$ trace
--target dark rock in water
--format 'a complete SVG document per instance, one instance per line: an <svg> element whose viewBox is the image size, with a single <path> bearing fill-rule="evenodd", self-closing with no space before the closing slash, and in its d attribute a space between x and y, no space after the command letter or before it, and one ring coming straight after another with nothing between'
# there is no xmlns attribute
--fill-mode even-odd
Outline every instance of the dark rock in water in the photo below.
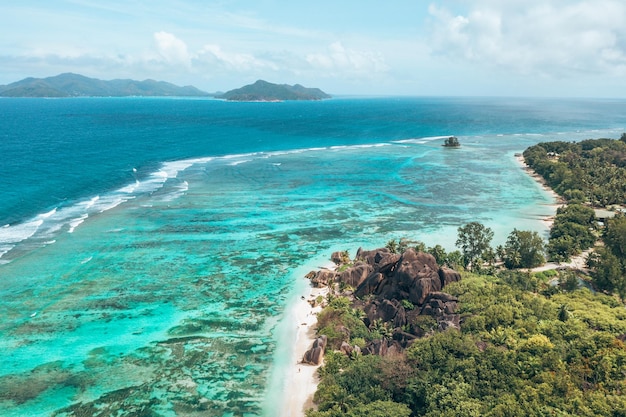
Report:
<svg viewBox="0 0 626 417"><path fill-rule="evenodd" d="M359 264L355 266L347 269L339 274L339 281L356 288L369 276L374 269L371 265L367 264Z"/></svg>
<svg viewBox="0 0 626 417"><path fill-rule="evenodd" d="M324 351L327 345L327 340L328 340L326 335L322 335L315 340L312 346L312 348L305 352L304 357L303 355L302 363L314 365L318 365L321 364L324 355Z"/></svg>

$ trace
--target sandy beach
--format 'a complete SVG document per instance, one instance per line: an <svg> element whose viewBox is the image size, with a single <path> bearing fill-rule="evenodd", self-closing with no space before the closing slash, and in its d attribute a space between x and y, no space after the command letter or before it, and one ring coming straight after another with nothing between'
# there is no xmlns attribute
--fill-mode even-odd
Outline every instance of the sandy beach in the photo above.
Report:
<svg viewBox="0 0 626 417"><path fill-rule="evenodd" d="M316 336L317 313L323 309L319 306L313 307L309 301L315 300L319 296L326 297L329 288L316 288L310 287L308 294L304 295L294 306L292 312L293 325L297 327L296 338L292 355L293 366L285 377L284 386L286 391L285 396L286 400L281 415L287 417L303 417L306 410L313 407L313 396L317 388L319 380L317 373L318 366L300 363L305 352L310 349Z"/></svg>
<svg viewBox="0 0 626 417"><path fill-rule="evenodd" d="M589 254L594 248L587 250L576 256L573 256L569 262L558 263L552 262L548 262L541 266L532 269L532 271L537 272L553 269L568 267L575 269L584 270L586 267L586 260ZM543 187L543 189L555 199L556 203L550 206L554 206L555 210L565 205L563 198L556 193L552 188L547 185L544 179L526 164L522 154L516 154L515 157L525 171ZM554 216L549 216L542 220L550 230L554 221Z"/></svg>
<svg viewBox="0 0 626 417"><path fill-rule="evenodd" d="M515 158L527 174L542 186L543 190L547 193L554 199L555 203L548 205L554 208L554 212L556 216L556 210L561 207L565 204L561 196L558 195L552 188L548 186L543 177L538 174L531 168L527 165L522 154L515 154ZM546 225L549 230L551 228L554 221L554 214L553 216L549 216L541 220L546 224Z"/></svg>

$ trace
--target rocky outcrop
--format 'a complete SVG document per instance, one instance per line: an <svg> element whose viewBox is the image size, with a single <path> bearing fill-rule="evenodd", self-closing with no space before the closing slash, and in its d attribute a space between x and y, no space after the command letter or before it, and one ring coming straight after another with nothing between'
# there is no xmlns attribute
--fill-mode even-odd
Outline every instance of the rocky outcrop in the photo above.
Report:
<svg viewBox="0 0 626 417"><path fill-rule="evenodd" d="M372 273L374 269L371 265L367 264L358 264L353 267L349 268L344 271L340 273L338 277L339 281L354 288L356 288Z"/></svg>
<svg viewBox="0 0 626 417"><path fill-rule="evenodd" d="M307 351L305 353L302 360L302 363L313 365L320 365L322 361L324 354L325 349L327 345L327 340L328 340L326 335L321 335L314 341L312 347Z"/></svg>
<svg viewBox="0 0 626 417"><path fill-rule="evenodd" d="M441 281L442 287L444 287L452 282L456 282L461 280L461 274L456 271L450 268L444 266L439 269L439 276Z"/></svg>
<svg viewBox="0 0 626 417"><path fill-rule="evenodd" d="M398 300L393 300L384 299L380 300L373 300L365 304L364 309L365 314L364 323L368 326L378 320L385 322L393 322L394 327L400 327L406 324L406 315L404 307L403 308Z"/></svg>
<svg viewBox="0 0 626 417"><path fill-rule="evenodd" d="M338 251L331 253L331 261L337 265L341 265L345 263L346 263L347 259L346 258L346 252Z"/></svg>
<svg viewBox="0 0 626 417"><path fill-rule="evenodd" d="M323 286L336 282L356 288L354 292L353 308L361 309L364 313L363 322L379 339L370 341L362 350L343 341L339 350L350 357L357 353L387 356L401 353L407 347L417 339L438 330L443 330L453 327L459 329L458 298L441 291L448 284L459 281L461 277L457 271L446 267L440 267L432 255L410 249L401 254L393 253L385 248L366 250L358 249L353 265L338 273L325 270L309 273L308 277L314 285ZM303 358L303 363L319 364L326 344L325 340L318 339ZM339 265L345 265L346 252L334 252L331 259ZM350 340L350 330L342 326L335 329L343 335L342 340Z"/></svg>
<svg viewBox="0 0 626 417"><path fill-rule="evenodd" d="M346 356L351 357L355 354L358 355L362 353L360 347L356 345L352 346L346 342L342 342L342 343L340 347L340 351L346 355Z"/></svg>
<svg viewBox="0 0 626 417"><path fill-rule="evenodd" d="M413 304L422 305L429 293L441 290L445 282L452 282L460 278L456 271L440 268L432 255L409 249L401 255L389 253L387 249L379 249L372 251L364 251L360 249L356 254L374 269L360 284L356 290L355 295L361 297L369 294L373 294L385 299L408 300Z"/></svg>
<svg viewBox="0 0 626 417"><path fill-rule="evenodd" d="M458 298L446 293L440 292L436 292L430 294L423 306L420 313L422 315L428 315L434 317L438 325L439 330L445 330L448 328L455 328L460 329L460 316L456 313L458 306Z"/></svg>
<svg viewBox="0 0 626 417"><path fill-rule="evenodd" d="M362 351L362 355L371 355L388 356L392 356L400 354L403 350L399 343L395 341L389 341L385 339L377 339L379 340L374 340L368 343Z"/></svg>
<svg viewBox="0 0 626 417"><path fill-rule="evenodd" d="M379 271L386 271L396 264L400 257L400 255L395 253L390 252L386 247L368 251L359 248L356 254L356 262L363 262L370 265Z"/></svg>
<svg viewBox="0 0 626 417"><path fill-rule="evenodd" d="M318 288L326 287L329 283L334 282L336 274L334 271L326 269L321 269L321 270L309 272L305 277L310 280L313 287Z"/></svg>

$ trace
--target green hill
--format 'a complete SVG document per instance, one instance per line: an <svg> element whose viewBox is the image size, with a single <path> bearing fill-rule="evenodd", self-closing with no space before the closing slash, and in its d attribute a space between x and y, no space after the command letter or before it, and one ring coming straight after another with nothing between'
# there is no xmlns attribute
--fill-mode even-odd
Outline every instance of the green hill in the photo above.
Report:
<svg viewBox="0 0 626 417"><path fill-rule="evenodd" d="M321 90L317 88L307 88L297 84L292 86L284 84L274 84L263 80L259 80L254 83L240 88L231 90L217 97L231 101L274 101L297 100L320 100L332 97Z"/></svg>
<svg viewBox="0 0 626 417"><path fill-rule="evenodd" d="M192 86L181 87L167 82L151 80L138 81L127 79L119 79L107 81L91 78L71 73L65 73L56 76L44 78L28 78L6 85L0 86L0 96L5 97L79 97L83 96L102 97L147 96L209 96L209 94Z"/></svg>

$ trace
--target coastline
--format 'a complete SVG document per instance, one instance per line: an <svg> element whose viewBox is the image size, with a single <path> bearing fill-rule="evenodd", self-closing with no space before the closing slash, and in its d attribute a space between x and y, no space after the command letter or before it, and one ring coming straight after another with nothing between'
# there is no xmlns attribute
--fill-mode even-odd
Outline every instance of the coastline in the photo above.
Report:
<svg viewBox="0 0 626 417"><path fill-rule="evenodd" d="M553 199L554 203L547 205L554 210L554 215L549 216L542 219L542 222L547 226L548 230L552 228L557 209L565 205L563 198L554 191L546 182L543 177L538 174L528 165L526 163L522 153L517 153L513 156L525 173L538 183L545 192Z"/></svg>
<svg viewBox="0 0 626 417"><path fill-rule="evenodd" d="M527 165L523 156L520 152L519 154L515 154L515 158L519 163L524 171L539 184L540 184L543 190L547 193L555 200L555 204L550 204L549 206L554 208L556 214L557 209L566 205L565 200L552 189L545 181L542 176L536 173L531 167ZM558 263L554 262L547 262L543 265L532 269L533 272L539 272L548 270L568 267L579 270L585 270L587 257L593 248L584 251L580 254L572 257L569 262L562 262ZM554 222L555 216L551 216L541 219L550 230Z"/></svg>
<svg viewBox="0 0 626 417"><path fill-rule="evenodd" d="M313 307L311 302L321 295L325 298L328 293L328 288L315 288L309 284L306 291L294 305L290 312L292 318L288 321L297 328L290 361L293 365L288 367L288 373L283 376L284 395L285 401L282 405L281 416L296 417L304 417L306 410L314 407L313 398L319 383L317 372L318 366L301 363L304 353L310 348L316 337L317 314L323 309L318 305ZM555 202L547 205L555 211L565 204L564 200L548 185L542 177L526 164L523 156L520 152L514 156L520 166ZM541 219L549 230L552 226L555 214ZM337 267L331 263L319 268L332 270ZM548 269L557 267L547 263L544 268L548 265Z"/></svg>
<svg viewBox="0 0 626 417"><path fill-rule="evenodd" d="M297 417L304 417L307 409L314 408L313 397L317 389L319 381L317 370L320 365L312 365L301 363L304 353L310 349L316 337L317 315L322 309L321 305L313 306L311 302L320 296L325 298L328 293L328 288L315 288L309 284L306 291L294 305L290 312L291 316L289 322L297 328L291 356L292 365L287 367L287 372L284 376L283 384L285 401L282 405L280 416ZM332 264L321 268L334 269L336 265Z"/></svg>

